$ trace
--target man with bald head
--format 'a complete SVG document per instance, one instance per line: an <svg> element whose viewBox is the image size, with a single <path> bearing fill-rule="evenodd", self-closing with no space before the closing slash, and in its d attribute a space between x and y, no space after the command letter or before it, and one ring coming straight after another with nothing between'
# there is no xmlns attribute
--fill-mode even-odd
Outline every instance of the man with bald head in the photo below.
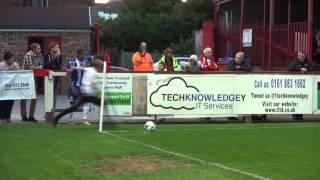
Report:
<svg viewBox="0 0 320 180"><path fill-rule="evenodd" d="M228 71L248 71L246 72L252 71L252 66L248 63L250 62L245 61L245 56L244 52L238 52L237 54L236 52L235 59L229 62L227 68Z"/></svg>
<svg viewBox="0 0 320 180"><path fill-rule="evenodd" d="M147 52L147 43L145 42L141 42L140 45L139 51L133 54L132 60L133 66L133 71L138 72L153 72L153 60L151 54Z"/></svg>

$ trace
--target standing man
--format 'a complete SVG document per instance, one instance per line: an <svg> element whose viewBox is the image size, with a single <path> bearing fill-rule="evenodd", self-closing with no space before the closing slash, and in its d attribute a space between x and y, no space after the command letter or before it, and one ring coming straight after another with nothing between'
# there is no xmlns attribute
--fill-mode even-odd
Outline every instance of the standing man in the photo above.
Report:
<svg viewBox="0 0 320 180"><path fill-rule="evenodd" d="M171 72L178 71L180 70L180 68L177 60L173 54L173 52L171 48L167 48L164 50L164 54L159 61L159 63L161 62L165 63L167 68L167 72Z"/></svg>
<svg viewBox="0 0 320 180"><path fill-rule="evenodd" d="M88 67L89 63L85 57L84 53L84 49L78 49L77 52L76 58L72 58L69 62L67 71L70 71L68 80L69 84L68 98L71 106L72 106L78 101L81 94L80 93L80 89L82 85L82 81L84 72L84 68ZM83 109L83 124L87 125L91 125L90 124L87 120L87 116L90 107L88 105L84 104ZM71 123L73 123L74 116L73 118L73 112L69 116Z"/></svg>
<svg viewBox="0 0 320 180"><path fill-rule="evenodd" d="M43 62L43 57L41 53L41 49L40 44L36 43L32 43L30 47L30 51L25 54L22 70L35 70L43 68L41 66ZM37 122L37 121L34 117L35 110L36 106L36 103L37 99L32 99L31 102L29 112L29 118L27 115L26 104L26 100L21 100L20 103L20 108L22 121L29 122ZM35 91L37 91L37 88L36 77L34 77L35 83Z"/></svg>
<svg viewBox="0 0 320 180"><path fill-rule="evenodd" d="M306 53L303 51L299 51L298 53L298 57L291 62L289 71L294 71L302 73L302 74L307 72L311 70L312 69L312 65L311 65L306 57ZM303 114L294 114L292 116L294 120L303 120Z"/></svg>
<svg viewBox="0 0 320 180"><path fill-rule="evenodd" d="M147 43L145 42L141 42L140 45L139 51L133 54L132 59L133 67L133 71L138 72L153 72L153 60L151 54L147 52Z"/></svg>
<svg viewBox="0 0 320 180"><path fill-rule="evenodd" d="M43 64L43 68L45 69L52 70L61 70L62 68L62 57L59 44L55 41L53 41L49 43L48 48L48 54L44 56ZM54 96L53 107L55 110L56 106L56 98L58 91L59 78L55 76L54 81Z"/></svg>
<svg viewBox="0 0 320 180"><path fill-rule="evenodd" d="M248 72L252 71L252 66L249 64L250 63L244 60L245 55L244 52L237 52L235 56L235 60L229 62L227 68L228 71L244 71Z"/></svg>

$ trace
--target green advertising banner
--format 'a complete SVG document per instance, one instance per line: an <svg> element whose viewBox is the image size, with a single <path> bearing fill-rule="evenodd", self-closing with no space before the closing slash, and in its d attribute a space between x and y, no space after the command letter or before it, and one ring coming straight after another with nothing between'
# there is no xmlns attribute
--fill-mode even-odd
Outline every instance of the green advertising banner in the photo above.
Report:
<svg viewBox="0 0 320 180"><path fill-rule="evenodd" d="M105 88L105 112L104 114L108 116L131 116L132 114L132 74L128 73L108 73L106 77ZM102 84L102 74L99 74L97 82L98 84Z"/></svg>

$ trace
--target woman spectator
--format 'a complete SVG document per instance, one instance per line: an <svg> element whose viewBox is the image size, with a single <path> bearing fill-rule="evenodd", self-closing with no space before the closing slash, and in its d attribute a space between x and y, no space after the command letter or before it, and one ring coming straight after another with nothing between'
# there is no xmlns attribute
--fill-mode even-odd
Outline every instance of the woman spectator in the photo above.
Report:
<svg viewBox="0 0 320 180"><path fill-rule="evenodd" d="M48 54L44 56L43 63L43 69L53 70L61 70L62 68L62 57L59 44L55 41L53 41L49 43L48 48ZM54 81L54 103L53 107L55 110L56 106L56 98L58 91L59 78L55 76Z"/></svg>
<svg viewBox="0 0 320 180"><path fill-rule="evenodd" d="M213 49L208 47L203 50L203 54L199 59L200 64L201 68L201 71L217 71L218 69L218 67L214 59L212 51L212 50Z"/></svg>
<svg viewBox="0 0 320 180"><path fill-rule="evenodd" d="M2 100L4 101L0 101L0 119L1 123L6 122L10 122L11 117L11 113L14 102L14 100ZM8 52L5 52L3 57L4 59L4 61L0 62L0 71L9 71L20 70L19 66L13 59L13 55L10 51L6 51Z"/></svg>

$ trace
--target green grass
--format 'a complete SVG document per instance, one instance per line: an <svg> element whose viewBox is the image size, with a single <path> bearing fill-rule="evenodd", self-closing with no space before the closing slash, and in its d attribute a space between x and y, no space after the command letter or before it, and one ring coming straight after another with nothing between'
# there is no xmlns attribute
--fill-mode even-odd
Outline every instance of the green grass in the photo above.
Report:
<svg viewBox="0 0 320 180"><path fill-rule="evenodd" d="M97 126L61 125L55 130L50 125L42 124L11 124L0 126L0 179L10 180L23 179L160 179L255 179L251 177L209 165L196 162L157 151L138 144L97 132ZM301 123L297 124L232 124L220 125L212 124L190 125L158 125L155 133L144 133L142 125L104 125L104 130L116 135L178 153L200 159L207 162L218 163L232 168L273 179L306 179L311 180L320 178L320 124L314 123ZM174 169L165 169L152 173L144 173L140 172L115 174L100 174L92 171L93 167L99 167L103 166L99 159L106 157L128 156L129 155L155 156L176 161L181 164L189 164L193 165Z"/></svg>

